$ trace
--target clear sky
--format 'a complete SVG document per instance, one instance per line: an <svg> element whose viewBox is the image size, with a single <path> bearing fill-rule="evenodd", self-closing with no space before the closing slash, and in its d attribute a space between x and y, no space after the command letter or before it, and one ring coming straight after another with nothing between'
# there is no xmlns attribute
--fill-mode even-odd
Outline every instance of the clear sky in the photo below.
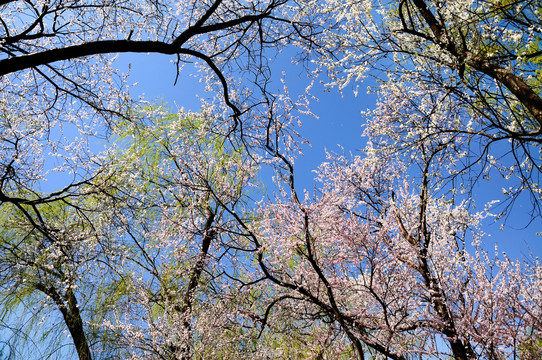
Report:
<svg viewBox="0 0 542 360"><path fill-rule="evenodd" d="M306 189L311 191L314 186L314 171L326 158L326 150L340 152L339 143L346 153L360 154L359 150L364 147L365 141L362 137L362 130L363 119L361 111L374 107L377 99L375 94L368 95L364 87L368 84L361 84L358 96L354 96L352 89L347 89L340 95L336 90L324 91L324 86L316 85L312 92L320 100L311 104L311 109L319 118L307 117L302 118L301 134L310 141L311 145L304 148L304 156L295 161L295 171L298 190ZM204 88L192 67L186 67L180 76L176 86L173 86L176 72L175 65L170 61L174 58L162 55L130 54L123 54L117 61L120 67L128 70L128 63L131 67L129 82L137 82L138 86L134 90L134 95L142 95L149 101L162 100L172 107L177 106L196 111L201 107L198 97L212 97L204 92ZM488 219L483 230L488 234L484 241L485 247L489 252L493 252L495 241L499 244L499 252L504 251L513 259L532 252L536 256L542 256L542 236L535 234L542 231L542 220L537 220L524 229L530 204L524 200L524 204L520 202L516 205L503 230L499 229L502 222L494 223ZM292 96L303 92L308 82L301 68L289 63L288 59L285 55L273 63L279 76L284 71L289 90ZM475 185L474 192L480 202L500 196L500 187L494 183L490 186L483 181ZM277 77L276 86L281 86Z"/></svg>

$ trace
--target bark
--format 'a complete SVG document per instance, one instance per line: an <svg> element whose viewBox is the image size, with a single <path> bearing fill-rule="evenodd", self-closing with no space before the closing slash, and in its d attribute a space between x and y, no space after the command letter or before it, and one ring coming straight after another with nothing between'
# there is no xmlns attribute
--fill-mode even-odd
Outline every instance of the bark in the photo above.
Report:
<svg viewBox="0 0 542 360"><path fill-rule="evenodd" d="M215 218L215 213L210 210L212 209L207 209L206 217L207 217L202 234L203 236L201 248L198 258L194 267L184 296L181 302L177 303L174 309L185 317L183 321L183 327L187 334L191 334L192 330L191 325L193 295L199 284L200 280L208 254L209 249L213 239L215 238L216 234L212 228ZM170 350L174 355L175 359L180 360L185 360L192 359L192 353L191 344L189 343L190 339L182 339L181 344L176 344L172 345Z"/></svg>
<svg viewBox="0 0 542 360"><path fill-rule="evenodd" d="M445 26L434 16L423 0L414 0L412 1L431 30L436 42L442 49L447 51L457 58L461 65L467 65L487 75L496 80L507 88L522 104L532 115L538 124L537 133L542 133L542 99L521 77L517 76L511 71L478 55L474 52L467 49L463 49L455 44L452 40L448 38Z"/></svg>
<svg viewBox="0 0 542 360"><path fill-rule="evenodd" d="M535 93L532 88L527 85L521 78L515 75L510 71L481 57L471 53L468 53L466 60L466 64L483 73L491 77L504 85L511 93L515 95L522 104L534 117L539 125L538 132L542 132L542 98Z"/></svg>
<svg viewBox="0 0 542 360"><path fill-rule="evenodd" d="M14 56L6 59L0 60L0 76L31 68L42 65L46 65L58 61L74 59L94 55L103 54L126 53L157 53L169 55L178 54L193 54L193 51L182 47L189 39L197 35L220 31L244 24L248 27L260 20L270 16L271 8L265 11L254 15L248 15L219 23L203 26L203 24L216 9L221 1L217 1L201 19L195 25L190 27L183 32L170 43L159 41L139 41L127 39L118 40L104 40L88 42L76 45L61 47L34 53Z"/></svg>
<svg viewBox="0 0 542 360"><path fill-rule="evenodd" d="M78 306L77 300L75 295L71 289L68 289L64 299L53 286L39 283L34 287L40 291L52 298L55 303L62 314L65 323L68 328L78 355L79 360L92 360L90 348L84 331L83 322Z"/></svg>

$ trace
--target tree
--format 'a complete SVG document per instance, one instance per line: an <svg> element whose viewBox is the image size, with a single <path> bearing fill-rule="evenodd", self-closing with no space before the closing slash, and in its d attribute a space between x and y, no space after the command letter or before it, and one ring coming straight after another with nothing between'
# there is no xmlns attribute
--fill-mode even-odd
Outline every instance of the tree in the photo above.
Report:
<svg viewBox="0 0 542 360"><path fill-rule="evenodd" d="M85 321L97 321L102 314L94 300L96 289L100 284L100 273L95 267L107 261L113 250L94 228L100 225L92 212L105 211L97 205L88 211L88 203L70 199L67 195L58 200L38 202L26 201L23 193L9 193L11 201L1 205L2 217L0 221L0 261L2 272L0 279L0 288L3 303L2 318L16 319L18 313L32 314L28 320L23 315L25 329L16 329L40 334L47 343L47 354L53 354L66 344L66 338L73 343L79 359L91 359L91 348L96 345L95 338L89 338L90 334L86 331ZM97 191L95 187L90 187L79 193L77 197L90 201ZM12 338L18 348L28 346L26 342L16 336ZM42 328L46 323L50 330ZM101 276L105 276L107 272L102 272ZM28 342L35 337L30 336Z"/></svg>
<svg viewBox="0 0 542 360"><path fill-rule="evenodd" d="M234 85L228 79L236 69L264 88L266 81L265 74L269 54L263 57L263 51L296 41L310 41L316 24L304 23L287 1L260 1L254 2L217 0L213 1L184 1L175 3L146 1L126 3L122 1L104 2L54 2L50 3L9 1L2 2L2 54L0 75L3 80L3 108L25 116L34 115L36 123L51 128L59 118L73 123L79 114L87 125L95 115L105 116L107 121L123 115L129 97L119 71L115 69L114 58L106 56L121 53L155 53L176 56L177 73L182 70L182 64L190 59L201 61L209 69L208 84L220 86L223 99L234 120L231 128L236 128L241 116L250 106L245 97L246 108L241 108L231 89Z"/></svg>
<svg viewBox="0 0 542 360"><path fill-rule="evenodd" d="M540 264L536 261L522 265L507 258L489 256L481 247L483 236L478 229L485 212L470 214L468 210L473 199L459 194L464 190L470 193L472 184L495 167L504 177L517 176L517 187L505 190L513 202L524 189L531 193L533 216L539 215L539 160L536 153L540 142L540 87L538 78L539 34L540 13L535 3L523 2L511 6L489 2L452 2L428 4L418 1L385 4L366 2L331 2L324 3L321 11L335 14L340 31L327 33L328 50L320 60L335 78L334 84L344 87L353 79L380 71L387 76L380 88L381 101L371 116L366 132L369 140L364 159L357 158L351 163L340 157L323 166L319 174L323 184L320 196L302 201L295 188L293 165L284 156L284 191L275 200L262 206L262 219L249 232L260 251L258 260L263 276L277 288L271 304L276 309L284 299L296 297L308 306L300 307L297 319L314 313L325 324L333 324L349 339L359 358L369 354L376 357L403 359L430 354L445 358L503 358L518 355L538 338ZM502 140L508 140L512 145L506 156L500 146L492 146ZM501 54L501 58L485 54L487 47ZM512 64L521 67L520 74L514 73ZM496 40L494 33L502 33L507 35Z"/></svg>
<svg viewBox="0 0 542 360"><path fill-rule="evenodd" d="M263 114L272 100L273 94L266 90L269 54L262 55L271 48L279 50L282 45L297 41L310 43L316 25L304 23L287 1L271 1L253 2L219 1L147 2L49 2L4 1L0 6L2 25L0 71L2 95L0 100L2 117L1 134L3 152L0 159L0 201L5 204L13 200L6 194L14 188L26 190L26 200L38 204L73 195L98 169L100 161L96 159L96 147L118 119L128 120L128 115L134 106L122 73L115 68L114 54L133 52L150 52L176 56L177 75L182 69L183 63L194 59L201 62L208 72L202 72L202 79L212 88L216 88L222 100L215 103L217 113L223 112L230 129L224 135L242 134L246 145L261 141L260 130L271 125L268 117ZM48 198L41 198L37 193L44 180L56 173L70 173L74 179L53 190ZM229 78L242 73L247 81L238 89ZM52 157L57 159L52 166L43 162ZM243 114L247 114L245 127L241 123ZM261 91L265 101L253 91ZM247 83L257 84L248 90Z"/></svg>
<svg viewBox="0 0 542 360"><path fill-rule="evenodd" d="M260 1L215 1L208 2L42 3L8 1L1 4L2 33L0 139L0 291L3 297L2 322L9 324L20 313L31 322L12 326L17 341L32 341L29 329L42 336L49 347L45 357L62 357L67 343L79 358L185 359L194 358L420 358L427 356L464 359L538 356L541 333L542 267L537 260L514 261L503 255L489 255L483 246L484 235L480 227L489 210L472 212L471 184L494 168L504 176L517 176L518 182L509 191L512 201L527 189L538 214L540 159L534 154L540 144L540 12L535 2L478 1L320 2ZM291 45L308 52L300 60L316 59L339 87L368 74L381 76L380 103L369 116L366 132L369 141L362 157L333 156L317 171L321 186L303 198L296 192L294 162L300 148L294 110L307 107L307 102L291 100L286 87L277 93L270 90L269 48L278 45L278 49ZM152 52L176 56L177 72L188 59L197 59L208 71L201 76L219 95L196 114L134 104L110 53ZM256 189L258 167L270 165L274 172L273 192L264 195ZM61 320L49 333L40 329L41 314ZM51 173L65 175L52 190L42 190ZM509 139L511 148L496 145ZM100 137L106 140L97 151Z"/></svg>
<svg viewBox="0 0 542 360"><path fill-rule="evenodd" d="M53 300L68 326L73 316L78 328L71 333L80 358L89 358L88 353L95 350L89 342L91 323L100 319L78 315L77 296L87 296L72 290L83 283L96 287L88 294L98 310L109 294L99 293L110 290L123 296L125 279L110 283L99 283L103 271L116 269L118 243L110 240L119 235L113 219L106 217L114 200L99 202L95 197L115 198L109 193L115 176L103 177L110 154L108 149L99 154L95 145L112 132L118 122L131 121L133 102L129 95L124 76L115 68L114 53L150 52L176 56L177 76L186 61L197 59L207 70L201 77L220 94L214 108L216 112L225 114L214 130L207 129L205 134L216 132L240 149L262 141L260 129L268 127L267 138L274 132L268 116L257 114L261 99L252 93L256 88L265 98L263 112L272 107L275 96L266 90L268 51L296 41L310 43L315 24L304 23L287 1L250 2L217 0L208 2L190 1L177 3L157 2L31 2L5 1L0 4L1 34L1 103L0 205L6 217L2 219L3 289L20 304L22 292L32 297L37 289ZM190 279L185 301L176 312L185 313L191 306L191 289L198 286L211 237L203 236L201 252L191 275L181 281ZM200 204L210 225L201 232L213 231L219 205L212 209ZM257 84L249 92L245 84L237 89L229 77L242 73L248 82ZM95 256L84 251L103 243L108 247ZM49 191L42 191L45 181L52 178L60 185ZM14 278L10 268L22 261L24 270ZM20 283L33 277L27 271L40 274L26 289ZM198 185L211 204L213 197ZM28 250L35 247L44 251L42 255ZM57 263L53 254L59 251L63 254ZM37 298L37 304L48 299ZM244 122L242 116L251 112ZM56 157L52 166L47 162Z"/></svg>
<svg viewBox="0 0 542 360"><path fill-rule="evenodd" d="M5 312L27 312L34 306L41 310L32 315L33 322L27 325L39 328L38 319L52 317L60 311L63 326L50 332L52 337L59 336L65 326L69 331L79 359L122 357L184 359L191 358L200 333L206 334L198 327L199 313L212 311L229 300L222 287L236 287L231 274L238 273L250 251L250 244L229 234L235 229L224 210L242 209L250 182L256 170L254 163L241 146L232 146L220 131L220 119L210 113L194 114L170 114L161 107L150 107L130 115L130 121L119 121L113 130L120 148L107 154L95 175L74 194L45 202L11 201L2 205L0 263L3 269L0 285L6 303ZM60 356L58 348L51 348L51 354ZM19 199L14 192L9 192L10 199Z"/></svg>
<svg viewBox="0 0 542 360"><path fill-rule="evenodd" d="M375 123L380 123L383 132L388 126L396 133L393 146L401 151L408 146L418 147L427 138L441 138L442 133L461 140L454 148L441 144L456 156L455 167L440 177L459 178L469 190L468 183L482 177L488 177L491 169L500 173L503 177L515 179L503 191L511 204L522 193L530 194L533 218L540 215L540 178L541 166L538 154L541 139L542 111L540 60L542 56L540 37L542 20L539 3L535 1L433 1L403 0L395 2L377 1L327 2L324 11L332 12L337 20L338 31L329 33L328 47L333 50L326 53L321 63L332 71L336 84L343 88L350 80L372 75L381 79L382 85L378 91L381 102L375 114ZM448 107L448 122L434 115L441 114L444 106Z"/></svg>
<svg viewBox="0 0 542 360"><path fill-rule="evenodd" d="M120 254L123 259L115 271L123 278L129 279L127 292L115 306L114 315L103 326L119 333L119 338L133 358L160 358L185 359L192 358L200 337L207 335L198 327L202 313L219 314L218 308L227 300L228 287L236 287L230 274L238 271L250 249L246 242L231 235L235 230L224 207L241 211L247 195L247 189L256 171L255 164L241 147L229 145L220 131L220 119L210 113L194 114L166 114L161 107L144 111L145 116L138 122L128 122L118 127L119 141L124 144L115 155L105 177L113 176L112 193L108 193L116 203L110 221L121 230L117 240L124 249Z"/></svg>
<svg viewBox="0 0 542 360"><path fill-rule="evenodd" d="M403 165L382 160L378 151L363 159L356 157L351 163L343 157L335 157L321 167L319 176L323 183L320 196L299 201L292 199L278 199L262 208L262 219L257 221L252 234L260 247L259 264L264 275L276 288L275 302L294 297L308 306L297 308L296 318L307 316L307 307L322 323L339 328L350 341L359 359L369 355L375 358L407 359L430 355L440 358L472 359L477 358L506 358L517 355L540 335L541 264L537 261L521 264L503 256L491 256L482 249L483 234L478 228L485 212L470 214L466 201L455 205L453 198L439 194L439 190L428 186L431 162L438 162L438 149L426 155L421 184L406 176Z"/></svg>

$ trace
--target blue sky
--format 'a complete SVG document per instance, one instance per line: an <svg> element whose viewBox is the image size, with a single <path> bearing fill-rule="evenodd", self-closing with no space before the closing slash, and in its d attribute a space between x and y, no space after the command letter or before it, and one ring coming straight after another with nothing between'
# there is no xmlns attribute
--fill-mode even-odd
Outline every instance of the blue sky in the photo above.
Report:
<svg viewBox="0 0 542 360"><path fill-rule="evenodd" d="M313 172L322 162L326 161L326 150L341 152L340 144L346 153L358 154L366 141L361 137L363 120L361 112L374 106L377 98L375 94L368 95L361 84L358 97L354 96L352 89L347 89L340 95L336 90L324 91L324 87L319 84L314 87L312 92L320 100L311 104L311 109L318 118L308 116L301 119L303 126L300 133L310 141L311 145L304 148L304 156L296 160L295 165L296 181L298 190L306 189L311 191L315 185ZM212 97L204 92L204 88L192 67L187 66L181 74L175 87L174 82L176 71L171 57L151 54L122 54L117 61L119 65L126 70L131 66L129 82L137 82L138 86L134 90L134 95L143 95L147 101L165 101L172 107L177 106L196 111L201 107L198 97ZM485 248L492 254L497 241L499 252L505 251L512 259L533 253L536 257L542 255L542 237L535 234L542 231L542 221L538 220L532 223L526 228L529 206L526 198L515 205L514 211L505 224L504 230L500 230L502 221L496 223L490 220L486 221L483 231L488 234L484 241ZM284 71L289 90L292 96L303 92L307 84L307 80L301 68L289 63L287 55L273 62L278 74ZM490 186L483 181L475 185L473 192L480 202L490 200L500 195L500 186ZM277 77L276 87L282 86Z"/></svg>
<svg viewBox="0 0 542 360"><path fill-rule="evenodd" d="M361 136L363 121L361 111L374 107L376 100L376 95L369 95L360 87L359 96L355 97L351 89L346 90L340 95L335 89L325 93L323 86L316 86L313 92L320 100L312 104L311 109L319 118L307 117L303 118L302 135L313 144L304 148L304 156L296 160L296 178L298 190L306 189L311 190L315 184L313 170L326 159L326 150L341 152L340 144L347 153L359 154L364 145L364 140ZM131 75L129 82L139 82L132 95L140 95L150 101L165 101L172 107L177 106L196 111L201 107L198 96L211 98L211 94L206 94L197 76L188 76L192 69L188 67L181 74L176 86L173 85L176 71L170 57L162 55L132 54L124 54L116 61L125 72L131 63ZM542 255L542 236L537 236L536 232L542 231L542 221L538 220L525 229L522 229L528 216L527 212L529 203L518 203L513 214L509 219L504 231L499 231L500 223L492 224L488 221L483 230L488 234L484 241L485 249L492 255L495 241L499 243L499 252L505 251L512 259L524 256L531 252L536 256ZM280 71L285 70L288 84L292 95L302 92L306 85L306 80L301 69L282 60L280 64ZM499 185L488 187L486 182L481 182L475 185L474 194L481 199L488 200L493 198L495 189L499 190ZM52 187L57 188L60 181L58 176L52 182ZM0 338L4 335L0 331ZM276 86L280 86L278 80Z"/></svg>
<svg viewBox="0 0 542 360"><path fill-rule="evenodd" d="M326 159L326 151L340 151L339 144L344 147L347 152L361 149L364 145L361 111L371 107L376 102L376 95L370 95L362 90L357 98L349 88L342 94L333 89L329 91L324 91L324 86L317 84L312 91L320 100L311 102L311 110L317 117L308 116L302 117L302 135L310 141L310 146L305 146L303 157L296 159L295 166L298 179L299 190L313 188L313 170ZM201 106L198 96L205 98L213 95L204 92L204 86L199 81L196 73L194 77L195 68L189 66L181 73L176 86L174 86L175 72L175 65L169 61L174 57L151 54L121 54L117 62L121 68L127 69L130 63L130 83L138 82L133 95L142 95L147 101L164 101L171 107L179 106L197 112ZM276 73L284 71L287 84L292 97L303 93L308 81L300 67L289 63L288 59L280 59L274 64L281 69ZM273 83L278 88L282 86L278 77Z"/></svg>

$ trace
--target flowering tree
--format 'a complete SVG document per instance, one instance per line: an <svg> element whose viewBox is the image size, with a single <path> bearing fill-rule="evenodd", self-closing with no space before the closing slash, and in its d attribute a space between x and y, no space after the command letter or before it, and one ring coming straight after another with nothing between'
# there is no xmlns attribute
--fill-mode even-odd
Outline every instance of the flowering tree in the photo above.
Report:
<svg viewBox="0 0 542 360"><path fill-rule="evenodd" d="M47 326L59 311L62 316L59 331L53 330L49 334L57 339L66 327L79 359L122 357L187 359L192 357L200 312L211 312L228 300L224 290L234 286L231 273L238 272L250 250L249 244L231 235L235 228L224 212L225 205L231 211L244 205L249 180L254 177L255 166L242 147L232 147L220 129L220 119L211 114L169 114L159 107L151 107L131 116L131 121L119 122L114 129L120 148L103 156L99 171L76 195L42 203L6 203L2 205L1 265L3 269L0 285L6 303L12 305L3 309L7 315L36 308L31 320L43 317L41 324ZM58 341L58 346L67 344L65 336ZM59 352L58 348L51 348L51 353ZM37 320L26 325L36 326Z"/></svg>
<svg viewBox="0 0 542 360"><path fill-rule="evenodd" d="M222 303L227 302L227 294L236 287L230 278L244 263L245 253L250 251L249 244L230 234L236 230L224 208L241 211L246 199L248 186L255 173L255 166L242 147L232 147L221 132L219 118L209 113L167 115L161 108L148 110L140 123L127 123L119 127L120 141L126 142L114 157L114 161L103 176L116 178L111 185L112 193L108 194L114 203L111 220L119 230L117 240L124 249L120 254L122 260L116 270L123 282L128 280L125 294L112 310L113 314L104 324L95 324L118 334L118 340L133 358L154 358L189 359L194 355L194 346L205 333L200 334L199 323L206 313L219 315Z"/></svg>
<svg viewBox="0 0 542 360"><path fill-rule="evenodd" d="M242 154L250 146L264 144L283 130L267 112L273 110L279 116L276 102L287 101L284 95L276 96L267 91L269 55L292 42L311 44L318 24L304 22L299 10L287 1L217 1L149 2L31 2L7 1L0 4L1 29L0 114L0 205L2 209L2 289L6 305L3 314L29 314L34 307L42 310L29 316L33 322L20 324L39 329L40 315L45 312L45 323L67 328L72 340L67 342L58 331L47 332L52 355L72 341L79 358L138 355L188 358L194 349L189 340L196 330L190 320L197 308L196 292L202 282L209 288L224 286L220 269L236 270L234 253L247 247L223 234L228 227L220 209L226 204L239 208L248 169L257 152L241 163ZM173 122L147 127L140 124L136 130L119 124L137 121L124 75L115 68L114 53L151 52L174 56L177 72L171 75L174 82L186 61L199 60L205 70L200 74L209 88L217 90L217 101L206 106L214 112L211 123L183 127ZM139 141L122 157L109 148L103 149L103 137L120 135L123 130ZM228 143L237 157L236 165L220 155ZM128 160L154 159L153 166L139 162L140 168L130 167ZM245 83L239 85L231 79L242 74ZM171 137L173 132L178 138L164 143L162 136ZM50 320L47 316L61 313L60 319ZM186 138L197 133L198 143ZM19 326L13 327L14 334L20 336ZM179 335L169 337L173 328ZM140 134L151 131L150 138Z"/></svg>
<svg viewBox="0 0 542 360"><path fill-rule="evenodd" d="M178 76L185 61L198 60L206 70L201 73L209 87L218 91L218 100L212 105L215 112L224 114L220 123L214 115L214 129L205 129L200 138L216 133L240 149L266 138L260 135L261 126L268 128L267 136L282 131L272 127L272 117L260 114L243 122L242 116L263 103L267 104L261 112L271 108L276 98L266 90L269 49L279 50L281 46L297 41L310 44L316 24L305 23L288 1L247 2L218 0L174 2L31 2L7 1L0 4L1 33L0 110L0 205L2 209L2 288L14 305L3 310L31 309L25 305L29 295L37 306L53 301L71 335L79 357L85 359L96 353L96 345L114 332L106 329L101 333L89 324L101 323L110 298L123 295L126 280L113 281L120 250L128 251L131 247L119 247L118 236L134 237L135 245L139 240L136 235L146 232L147 224L131 223L107 216L121 201L110 193L116 177L107 172L122 172L117 168L111 168L111 149L102 150L97 144L112 132L118 122L133 120L131 110L134 106L123 74L115 68L114 54L130 52L151 52L174 56ZM187 317L192 304L192 292L198 285L212 240L216 233L219 206L212 207L214 188L205 182L218 181L214 173L198 169L199 184L189 186L205 201L197 201L203 220L190 213L194 224L180 238L202 237L201 254L195 257L195 246L185 255L197 258L195 265L175 279L187 280L185 301L177 302L175 312ZM187 155L182 164L211 166L211 162L196 161L185 143ZM264 102L247 89L247 81L263 94ZM230 77L244 74L245 83L239 87ZM136 190L158 196L156 190L143 186ZM95 307L98 317L81 315L81 311L91 312ZM172 353L188 354L191 350L173 348ZM156 265L150 257L139 265ZM236 170L224 165L223 169L233 176ZM46 186L46 180L54 180L53 190ZM119 234L118 221L125 230L124 236ZM159 280L162 275L146 272ZM93 288L79 291L83 284ZM173 197L167 197L173 203L181 201ZM47 297L34 296L37 290ZM151 250L141 249L139 256ZM184 319L184 329L190 328ZM244 183L230 185L243 187Z"/></svg>
<svg viewBox="0 0 542 360"><path fill-rule="evenodd" d="M400 150L410 145L417 147L419 142L444 133L464 139L460 148L446 148L457 154L456 168L447 175L451 178L467 174L462 182L469 183L482 176L487 177L492 168L506 177L515 179L504 191L511 203L525 190L530 194L533 206L533 216L540 215L540 160L538 154L542 122L542 106L540 69L542 16L538 1L433 1L403 0L394 2L378 1L327 2L323 10L333 13L339 24L340 31L330 33L328 45L335 57L324 56L322 63L335 75L335 83L342 87L352 80L371 75L379 77L383 82L380 90L381 104L375 116L396 130L400 129L403 138L394 145ZM448 117L444 119L435 117L444 105L449 106Z"/></svg>
<svg viewBox="0 0 542 360"><path fill-rule="evenodd" d="M228 134L248 132L254 127L260 128L261 123L250 124L252 117L248 117L246 127L241 126L241 116L262 102L261 98L247 90L247 83L255 83L266 97L272 96L266 89L269 54L263 55L270 47L279 50L281 46L295 41L311 43L316 24L306 23L286 1L220 1L142 2L41 2L7 1L0 4L1 31L0 36L1 140L0 171L1 175L0 202L15 201L8 194L14 188L27 190L27 200L37 204L72 195L97 170L96 143L107 134L108 128L118 119L126 119L133 105L124 76L115 66L113 54L132 52L157 53L176 56L177 74L172 73L172 82L186 61L198 60L207 71L201 75L210 88L216 88L221 99L215 103L217 113L223 112L230 129ZM72 174L74 179L53 190L55 196L42 200L35 191L41 182L56 172ZM242 74L246 81L238 87L230 77ZM43 162L52 157L56 159L52 164Z"/></svg>
<svg viewBox="0 0 542 360"><path fill-rule="evenodd" d="M327 53L319 61L333 74L335 84L343 88L355 78L382 73L387 75L379 88L381 100L374 111L368 114L366 158L352 161L334 156L319 172L323 185L320 195L302 200L295 190L292 164L285 158L284 192L261 208L262 219L252 229L253 242L261 249L258 260L263 276L277 288L261 321L264 326L268 315L293 297L308 305L298 308L298 320L311 316L336 329L349 340L359 359L368 354L375 357L402 359L425 356L465 359L474 358L539 357L540 348L530 346L540 339L539 304L540 264L536 261L523 263L483 252L480 222L488 213L469 213L472 198L459 195L472 190L472 184L495 168L506 178L514 177L519 181L503 191L513 202L523 190L530 192L535 216L539 214L539 193L540 95L539 60L540 9L534 2L436 2L406 1L387 3L366 1L332 2L322 4L322 11L336 15L341 31L328 33ZM507 140L512 146L504 151L500 140ZM318 352L307 349L307 353L318 357Z"/></svg>
<svg viewBox="0 0 542 360"><path fill-rule="evenodd" d="M320 195L303 201L278 199L262 208L262 217L252 233L260 247L259 263L265 278L277 288L272 305L294 298L307 306L297 306L293 316L300 319L311 314L322 323L340 330L361 360L367 355L376 358L408 359L428 355L440 358L474 359L479 358L507 358L519 355L525 346L541 336L540 309L542 266L536 261L523 264L504 257L490 255L482 249L483 234L478 228L485 212L470 214L466 201L456 204L452 198L439 194L440 189L431 186L428 177L433 161L438 162L437 150L429 152L430 144L426 143L425 160L421 184L405 175L404 166L392 161L392 155L383 162L380 152L374 152L378 157L356 158L351 162L342 157L336 157L320 168L319 175L323 183ZM538 357L540 349L536 349L527 356ZM318 352L306 351L316 357Z"/></svg>
<svg viewBox="0 0 542 360"><path fill-rule="evenodd" d="M536 216L539 206L541 106L540 57L541 12L535 1L343 1L216 1L164 2L1 2L0 83L0 291L3 301L1 321L16 335L8 345L30 344L29 328L47 343L42 357L63 357L68 346L80 359L103 358L162 359L219 358L445 358L471 359L478 358L540 357L542 329L542 267L537 260L523 263L484 251L481 223L490 211L471 212L470 185L494 169L519 181L504 191L514 199L526 189L531 195ZM368 117L365 135L370 139L362 157L331 156L318 170L319 190L303 198L295 188L294 158L300 150L294 111L309 104L291 99L286 86L278 93L270 92L269 48L295 45L330 71L331 82L341 87L368 74L381 76L380 101ZM178 73L184 61L196 58L206 70L201 76L219 95L199 113L170 114L161 107L135 105L110 53L151 52L175 56ZM263 197L255 185L258 167L269 165L275 172L274 194ZM52 190L42 188L54 174L62 175ZM497 145L508 139L510 148Z"/></svg>

